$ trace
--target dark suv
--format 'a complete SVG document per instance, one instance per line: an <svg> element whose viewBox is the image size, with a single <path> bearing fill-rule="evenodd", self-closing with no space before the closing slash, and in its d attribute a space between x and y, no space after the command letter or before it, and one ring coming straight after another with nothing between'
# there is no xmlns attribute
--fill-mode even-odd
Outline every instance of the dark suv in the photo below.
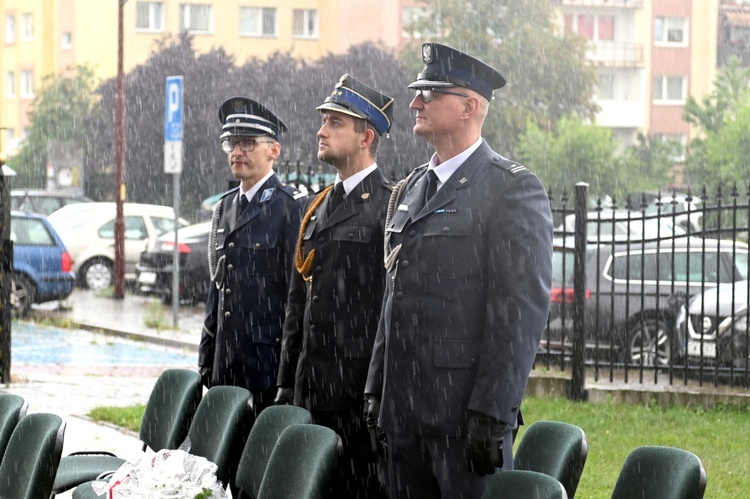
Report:
<svg viewBox="0 0 750 499"><path fill-rule="evenodd" d="M748 245L738 242L683 237L655 242L635 242L628 244L589 244L586 250L586 262L584 322L586 350L614 354L616 360L638 365L668 365L671 359L684 355L686 339L675 333L674 324L679 307L684 301L684 297L719 284L748 279ZM574 251L571 238L555 239L553 255L553 285L549 321L540 348L540 353L569 353L572 347L573 325L573 285Z"/></svg>

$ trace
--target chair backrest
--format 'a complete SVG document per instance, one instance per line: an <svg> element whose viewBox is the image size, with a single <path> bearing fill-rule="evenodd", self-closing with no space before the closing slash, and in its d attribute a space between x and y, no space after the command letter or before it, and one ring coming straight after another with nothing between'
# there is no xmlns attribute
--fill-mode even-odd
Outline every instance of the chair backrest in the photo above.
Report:
<svg viewBox="0 0 750 499"><path fill-rule="evenodd" d="M309 411L301 407L290 405L269 406L259 414L254 423L247 440L239 463L235 480L236 487L252 498L256 498L272 452L283 430L293 424L312 424L312 417Z"/></svg>
<svg viewBox="0 0 750 499"><path fill-rule="evenodd" d="M283 430L273 450L256 499L321 499L326 497L329 483L337 462L341 444L339 436L329 428L313 424L296 424Z"/></svg>
<svg viewBox="0 0 750 499"><path fill-rule="evenodd" d="M512 498L535 499L568 499L564 486L551 476L538 472L523 470L507 470L498 472L491 476L487 487L481 499L499 499Z"/></svg>
<svg viewBox="0 0 750 499"><path fill-rule="evenodd" d="M140 432L140 438L145 448L148 447L155 451L178 448L185 438L202 396L202 387L200 373L186 369L168 369L159 376L147 402L141 423Z"/></svg>
<svg viewBox="0 0 750 499"><path fill-rule="evenodd" d="M645 498L674 499L701 499L704 495L706 484L706 473L701 461L697 456L688 451L671 447L649 446L635 448L627 457L618 477L612 496L613 499Z"/></svg>
<svg viewBox="0 0 750 499"><path fill-rule="evenodd" d="M198 407L190 427L185 443L180 447L192 454L203 457L217 465L217 478L226 485L230 483L234 475L252 420L252 395L247 389L233 386L216 386L209 389L203 397Z"/></svg>
<svg viewBox="0 0 750 499"><path fill-rule="evenodd" d="M568 497L574 498L586 460L588 449L585 433L577 426L568 423L557 421L537 421L529 426L521 438L514 456L514 469L539 472L553 477L565 487Z"/></svg>
<svg viewBox="0 0 750 499"><path fill-rule="evenodd" d="M7 445L13 431L22 417L24 417L28 409L28 404L21 396L13 394L3 393L0 396L0 460L4 454Z"/></svg>
<svg viewBox="0 0 750 499"><path fill-rule="evenodd" d="M58 415L43 413L34 413L26 416L18 423L12 434L0 465L0 497L19 499L34 499L50 497L55 476L62 452L65 423Z"/></svg>

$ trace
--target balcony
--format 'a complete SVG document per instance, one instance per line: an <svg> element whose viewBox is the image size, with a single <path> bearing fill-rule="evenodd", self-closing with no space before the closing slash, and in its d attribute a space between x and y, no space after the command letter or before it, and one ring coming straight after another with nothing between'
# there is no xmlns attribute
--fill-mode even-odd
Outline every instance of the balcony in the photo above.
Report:
<svg viewBox="0 0 750 499"><path fill-rule="evenodd" d="M596 100L601 109L595 118L598 125L611 128L627 128L642 129L646 127L646 106L644 102L639 100Z"/></svg>
<svg viewBox="0 0 750 499"><path fill-rule="evenodd" d="M577 6L600 7L627 8L641 8L643 5L643 0L554 0L554 2L565 6Z"/></svg>
<svg viewBox="0 0 750 499"><path fill-rule="evenodd" d="M588 60L597 65L609 67L643 67L643 45L638 43L622 42L591 41L588 46L586 55Z"/></svg>

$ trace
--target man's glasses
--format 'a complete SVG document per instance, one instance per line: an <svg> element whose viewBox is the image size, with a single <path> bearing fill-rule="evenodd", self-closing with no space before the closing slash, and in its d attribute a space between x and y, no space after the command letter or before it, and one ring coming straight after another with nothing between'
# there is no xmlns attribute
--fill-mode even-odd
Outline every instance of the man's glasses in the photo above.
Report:
<svg viewBox="0 0 750 499"><path fill-rule="evenodd" d="M273 141L267 140L259 140L254 139L250 140L238 140L234 141L230 140L223 140L221 143L222 148L225 153L233 152L236 146L239 146L240 150L244 152L252 152L255 148L258 143L273 143Z"/></svg>
<svg viewBox="0 0 750 499"><path fill-rule="evenodd" d="M435 88L415 88L416 96L420 96L424 103L430 103L433 99L433 93L442 94L453 95L467 98L471 97L468 94L456 92Z"/></svg>

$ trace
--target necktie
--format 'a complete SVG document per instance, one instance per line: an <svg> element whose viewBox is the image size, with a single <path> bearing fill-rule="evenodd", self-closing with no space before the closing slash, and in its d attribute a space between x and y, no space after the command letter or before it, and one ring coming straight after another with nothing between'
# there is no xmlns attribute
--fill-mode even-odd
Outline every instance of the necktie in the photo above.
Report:
<svg viewBox="0 0 750 499"><path fill-rule="evenodd" d="M428 170L426 175L427 187L425 193L425 205L429 201L432 196L436 193L437 189L438 182L439 180L434 170Z"/></svg>
<svg viewBox="0 0 750 499"><path fill-rule="evenodd" d="M249 200L248 200L246 195L242 194L240 194L240 214L246 208L249 203Z"/></svg>
<svg viewBox="0 0 750 499"><path fill-rule="evenodd" d="M331 215L336 208L344 199L344 195L345 191L344 189L343 182L340 182L334 186L332 197L329 199L328 208L328 214Z"/></svg>

